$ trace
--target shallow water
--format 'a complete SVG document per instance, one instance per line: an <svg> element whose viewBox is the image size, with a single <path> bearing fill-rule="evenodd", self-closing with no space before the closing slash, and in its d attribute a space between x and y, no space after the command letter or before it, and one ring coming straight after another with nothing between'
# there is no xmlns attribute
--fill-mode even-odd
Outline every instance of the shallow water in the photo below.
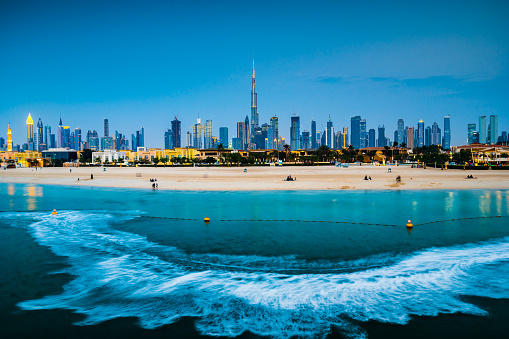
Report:
<svg viewBox="0 0 509 339"><path fill-rule="evenodd" d="M371 322L405 325L418 316L442 317L453 312L490 318L490 310L478 304L471 297L509 299L509 191L336 192L183 192L17 185L0 185L2 245L17 244L17 248L3 249L22 258L24 267L15 278L40 291L36 297L26 298L12 285L4 286L2 293L17 293L16 308L20 317L36 310L70 310L84 316L74 326L88 326L123 317L135 317L142 328L154 329L188 317L195 319L194 325L200 335L235 336L247 333L280 338L338 335L351 338L370 337L364 325ZM36 280L30 281L42 262L48 275L69 274L69 278L58 291L41 289ZM37 244L50 250L54 256L35 258L17 230L26 234ZM446 220L442 222L417 226L409 233L404 226L408 218L417 223ZM48 214L54 207L60 211L56 217ZM207 225L201 220L208 215L212 221ZM453 219L503 216L499 218Z"/></svg>

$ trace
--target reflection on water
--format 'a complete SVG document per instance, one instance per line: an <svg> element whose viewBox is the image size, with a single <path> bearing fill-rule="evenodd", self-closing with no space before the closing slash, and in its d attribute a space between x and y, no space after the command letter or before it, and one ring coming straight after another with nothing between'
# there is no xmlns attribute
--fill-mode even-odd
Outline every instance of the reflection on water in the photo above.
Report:
<svg viewBox="0 0 509 339"><path fill-rule="evenodd" d="M485 194L479 197L479 210L482 216L489 216L490 214L491 209L490 202L491 204L490 194L491 193L487 192Z"/></svg>
<svg viewBox="0 0 509 339"><path fill-rule="evenodd" d="M13 184L10 184L8 187L8 193L10 196L14 196L15 192L15 188Z"/></svg>
<svg viewBox="0 0 509 339"><path fill-rule="evenodd" d="M27 208L29 211L33 211L37 209L37 202L36 198L38 197L42 197L43 195L43 191L42 187L38 186L29 186L25 188L25 192L24 196L28 196L27 201Z"/></svg>
<svg viewBox="0 0 509 339"><path fill-rule="evenodd" d="M501 191L497 191L495 192L496 200L496 207L497 215L501 215L502 211L502 193Z"/></svg>
<svg viewBox="0 0 509 339"><path fill-rule="evenodd" d="M454 192L449 192L446 198L445 199L445 211L452 211L454 202Z"/></svg>

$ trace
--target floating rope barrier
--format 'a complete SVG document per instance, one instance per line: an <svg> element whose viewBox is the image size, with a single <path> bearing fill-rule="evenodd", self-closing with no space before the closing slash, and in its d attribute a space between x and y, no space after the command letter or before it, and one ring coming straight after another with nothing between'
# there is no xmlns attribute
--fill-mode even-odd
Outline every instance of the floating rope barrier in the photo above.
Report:
<svg viewBox="0 0 509 339"><path fill-rule="evenodd" d="M356 225L379 226L397 227L402 225L388 224L345 221L321 220L311 220L289 219L217 219L217 221L222 222L292 222L315 223L324 223L347 224ZM430 221L419 223L413 224L413 226L419 226L438 223L443 223L447 222L465 220L486 219L505 218L509 218L509 216L499 216L480 216L476 217L456 218L440 220ZM175 220L188 221L198 221L198 219L187 218L150 216L140 215L133 215L121 214L121 216L128 216L144 218L159 219ZM208 222L213 221L209 218L206 218Z"/></svg>

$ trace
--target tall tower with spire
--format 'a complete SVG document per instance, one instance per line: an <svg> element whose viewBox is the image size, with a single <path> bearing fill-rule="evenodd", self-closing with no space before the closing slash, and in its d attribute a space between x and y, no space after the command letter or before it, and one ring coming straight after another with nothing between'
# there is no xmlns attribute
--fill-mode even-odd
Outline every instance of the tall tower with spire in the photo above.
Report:
<svg viewBox="0 0 509 339"><path fill-rule="evenodd" d="M26 121L27 127L27 143L29 144L34 142L34 137L33 124L33 120L30 113Z"/></svg>
<svg viewBox="0 0 509 339"><path fill-rule="evenodd" d="M253 60L252 79L251 100L251 126L250 131L251 136L255 135L254 134L255 129L259 127L259 120L257 108L257 97L256 88L255 77L254 58Z"/></svg>
<svg viewBox="0 0 509 339"><path fill-rule="evenodd" d="M8 138L7 145L7 150L8 152L12 152L12 134L10 125L10 121L8 125L8 130L7 134Z"/></svg>

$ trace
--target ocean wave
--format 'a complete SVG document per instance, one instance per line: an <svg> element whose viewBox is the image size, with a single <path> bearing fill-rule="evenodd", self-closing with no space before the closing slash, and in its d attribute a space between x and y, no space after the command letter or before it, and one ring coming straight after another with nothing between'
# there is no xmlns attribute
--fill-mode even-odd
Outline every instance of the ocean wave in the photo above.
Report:
<svg viewBox="0 0 509 339"><path fill-rule="evenodd" d="M413 316L435 316L439 314L460 312L477 315L487 315L486 311L465 300L462 296L480 296L492 298L509 298L509 237L481 243L418 251L400 257L376 256L347 262L327 263L309 263L291 256L272 258L267 257L200 254L186 254L176 248L153 243L143 236L118 230L110 225L119 219L113 214L65 211L55 216L40 215L29 227L29 231L38 243L48 247L57 255L67 257L69 264L67 272L75 278L65 286L61 294L23 302L18 305L25 310L64 308L87 315L80 325L95 324L118 317L138 317L140 326L147 328L155 328L188 316L197 318L196 327L202 334L216 336L237 336L246 331L262 335L281 338L300 337L324 337L334 325L347 337L360 338L368 336L362 329L362 322L371 320L405 325Z"/></svg>

